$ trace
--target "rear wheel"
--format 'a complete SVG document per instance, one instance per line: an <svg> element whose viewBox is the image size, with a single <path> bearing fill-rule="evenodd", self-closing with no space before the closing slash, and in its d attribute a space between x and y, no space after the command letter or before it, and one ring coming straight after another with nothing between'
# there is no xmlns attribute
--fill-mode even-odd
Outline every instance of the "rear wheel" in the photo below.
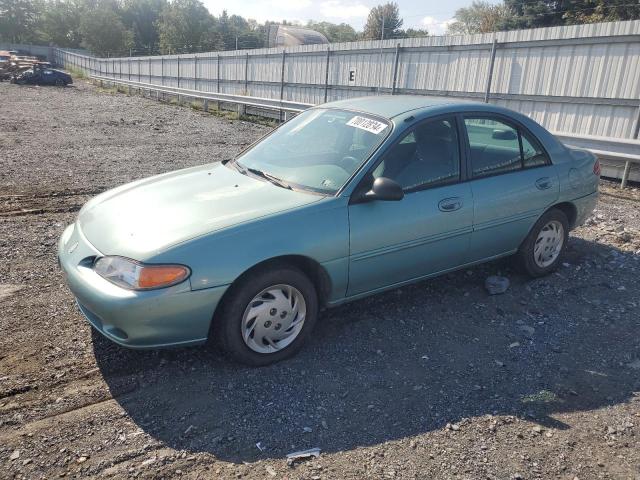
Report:
<svg viewBox="0 0 640 480"><path fill-rule="evenodd" d="M561 210L553 209L544 214L536 223L519 249L518 255L521 266L530 276L537 277L546 275L555 270L561 261L567 242L569 229L567 217Z"/></svg>
<svg viewBox="0 0 640 480"><path fill-rule="evenodd" d="M300 349L314 327L317 318L318 308L317 292L312 282L298 269L285 265L273 265L269 268L262 268L250 274L231 290L215 320L213 335L217 336L222 348L239 362L254 366L262 366L277 362L293 355Z"/></svg>

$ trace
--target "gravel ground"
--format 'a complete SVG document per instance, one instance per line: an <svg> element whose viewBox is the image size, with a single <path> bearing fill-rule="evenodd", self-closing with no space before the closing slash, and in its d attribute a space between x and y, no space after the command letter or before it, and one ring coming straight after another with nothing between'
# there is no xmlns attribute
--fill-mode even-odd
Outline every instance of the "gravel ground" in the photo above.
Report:
<svg viewBox="0 0 640 480"><path fill-rule="evenodd" d="M55 242L81 205L97 192L140 177L229 157L268 131L267 127L229 120L143 98L103 92L82 82L64 89L20 87L0 82L0 232L0 478L42 478L67 477L357 479L362 478L639 479L640 471L640 191L623 191L604 181L598 209L586 225L573 232L562 269L548 277L532 281L513 270L509 260L495 262L346 305L321 314L316 336L297 357L274 366L254 370L236 365L217 352L203 348L144 352L124 350L95 335L76 309L55 261ZM504 295L488 296L483 284L488 275L505 275L512 283ZM321 457L287 466L286 453L319 446Z"/></svg>

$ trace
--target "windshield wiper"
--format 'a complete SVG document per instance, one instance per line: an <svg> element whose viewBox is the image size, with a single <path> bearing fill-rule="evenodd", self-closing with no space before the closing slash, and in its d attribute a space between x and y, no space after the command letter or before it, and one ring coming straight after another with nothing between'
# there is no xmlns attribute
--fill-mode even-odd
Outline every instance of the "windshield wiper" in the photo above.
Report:
<svg viewBox="0 0 640 480"><path fill-rule="evenodd" d="M267 173L257 169L253 168L245 168L245 170L255 175L265 179L274 184L281 187L290 190L294 190L291 186L279 178Z"/></svg>
<svg viewBox="0 0 640 480"><path fill-rule="evenodd" d="M245 174L246 174L246 168L242 166L239 162L235 161L234 160L232 164L240 173Z"/></svg>

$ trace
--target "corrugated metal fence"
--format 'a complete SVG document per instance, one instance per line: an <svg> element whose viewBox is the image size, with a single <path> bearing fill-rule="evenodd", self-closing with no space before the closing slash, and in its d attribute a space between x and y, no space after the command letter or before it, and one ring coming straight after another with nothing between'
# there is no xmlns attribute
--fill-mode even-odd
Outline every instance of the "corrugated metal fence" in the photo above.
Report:
<svg viewBox="0 0 640 480"><path fill-rule="evenodd" d="M56 49L54 55L56 64L80 68L92 74L173 87L287 100L314 104L353 96L405 93L454 96L464 99L484 99L522 112L554 131L615 138L637 138L640 110L640 21L630 21L537 29L464 36L447 36L397 40L373 41L295 47L286 49L263 49L182 55L124 58L94 58Z"/></svg>
<svg viewBox="0 0 640 480"><path fill-rule="evenodd" d="M293 47L285 49L264 49L131 58L95 58L59 49L53 50L56 64L84 70L88 74L123 82L135 88L134 82L155 86L164 93L193 97L193 92L168 91L169 88L229 95L248 97L313 104L355 96L405 93L456 97L462 99L487 101L519 111L536 120L569 144L590 149L603 160L603 173L608 176L640 181L640 143L637 139L640 127L640 20L536 29L463 36L448 36ZM268 111L253 108L250 112L271 115Z"/></svg>
<svg viewBox="0 0 640 480"><path fill-rule="evenodd" d="M21 44L7 43L0 42L0 50L14 50L19 52L22 54L27 54L40 57L45 58L49 61L53 61L53 56L54 49L53 47L32 45Z"/></svg>

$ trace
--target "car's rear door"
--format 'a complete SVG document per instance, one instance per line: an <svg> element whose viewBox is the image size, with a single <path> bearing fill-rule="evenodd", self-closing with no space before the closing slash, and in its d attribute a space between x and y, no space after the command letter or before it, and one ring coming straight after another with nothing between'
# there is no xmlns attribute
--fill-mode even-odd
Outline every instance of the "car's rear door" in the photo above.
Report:
<svg viewBox="0 0 640 480"><path fill-rule="evenodd" d="M469 115L463 117L468 142L470 183L474 200L474 212L473 231L469 253L472 261L485 259L516 251L535 222L545 210L556 202L559 196L559 183L556 171L539 141L521 125L501 115Z"/></svg>
<svg viewBox="0 0 640 480"><path fill-rule="evenodd" d="M463 175L461 127L454 115L423 122L412 129L386 152L354 194L354 198L364 189L369 189L374 178L385 176L400 183L405 193L401 201L376 201L353 203L349 206L350 238L350 259L348 296L360 294L418 278L455 267L466 262L473 217L473 203L470 185L462 181Z"/></svg>

